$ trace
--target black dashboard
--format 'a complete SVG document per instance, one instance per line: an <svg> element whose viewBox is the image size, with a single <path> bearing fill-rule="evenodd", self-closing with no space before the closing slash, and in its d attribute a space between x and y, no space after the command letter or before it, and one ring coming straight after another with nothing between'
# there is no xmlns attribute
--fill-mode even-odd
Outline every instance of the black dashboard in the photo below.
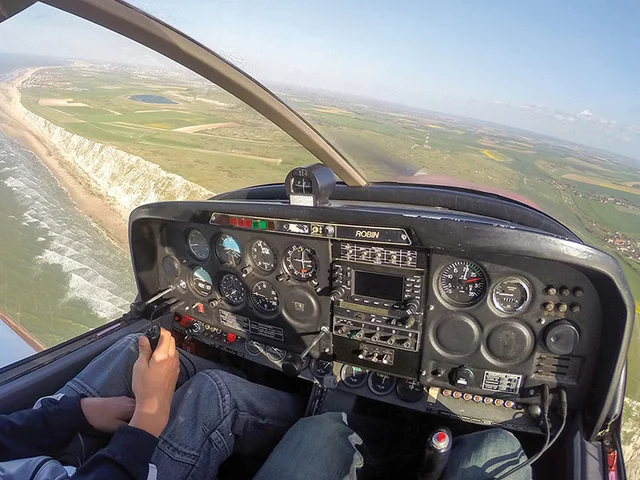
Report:
<svg viewBox="0 0 640 480"><path fill-rule="evenodd" d="M554 233L480 215L451 212L417 205L376 203L369 193L366 199L334 200L331 206L295 206L280 200L223 200L161 203L143 206L131 213L130 238L137 282L143 300L170 286L176 302L172 311L174 329L190 341L198 341L276 369L295 360L307 348L309 352L294 371L302 378L336 389L417 410L486 425L499 424L509 429L540 432L535 413L530 408L542 385L565 387L571 410L582 410L587 423L596 426L610 406L621 361L619 355L630 334L628 299L624 297L624 279L616 262L604 253Z"/></svg>

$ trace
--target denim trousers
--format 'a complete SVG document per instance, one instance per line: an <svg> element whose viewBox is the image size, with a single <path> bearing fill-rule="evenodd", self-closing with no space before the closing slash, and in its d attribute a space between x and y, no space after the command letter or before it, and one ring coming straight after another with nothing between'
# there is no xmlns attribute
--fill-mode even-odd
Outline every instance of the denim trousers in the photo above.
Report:
<svg viewBox="0 0 640 480"><path fill-rule="evenodd" d="M349 416L338 411L300 419L304 406L297 396L253 383L223 370L209 369L195 372L196 368L181 355L181 370L167 428L163 432L151 461L156 466L158 480L214 480L221 464L234 452L250 455L270 455L255 476L255 480L358 480L369 458L367 449L362 439L349 425ZM450 458L442 480L488 480L527 459L520 444L513 434L500 428L455 437ZM138 357L138 336L128 336L118 342L93 360L89 365L58 392L68 395L99 396L132 396L131 379L133 365ZM527 467L510 476L509 480L531 480L531 469Z"/></svg>

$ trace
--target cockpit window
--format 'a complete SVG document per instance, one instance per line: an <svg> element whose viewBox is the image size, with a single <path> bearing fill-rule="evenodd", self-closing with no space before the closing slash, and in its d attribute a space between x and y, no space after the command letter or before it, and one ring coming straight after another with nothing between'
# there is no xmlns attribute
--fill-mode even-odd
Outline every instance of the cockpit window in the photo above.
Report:
<svg viewBox="0 0 640 480"><path fill-rule="evenodd" d="M222 2L133 0L133 4L191 36L266 85L311 124L372 182L398 182L461 188L497 194L539 209L572 229L586 243L608 252L620 262L636 298L640 299L640 101L638 90L639 8L631 3L586 3L578 8L563 2L433 4L425 2ZM0 367L85 332L125 313L136 293L127 246L127 217L136 206L155 201L205 199L234 189L282 181L290 170L318 160L285 132L233 96L184 67L121 36L40 3L0 24L0 216L6 221L0 231L0 340L20 338L20 347L0 350ZM635 415L640 411L640 337L636 329L629 359L628 410Z"/></svg>

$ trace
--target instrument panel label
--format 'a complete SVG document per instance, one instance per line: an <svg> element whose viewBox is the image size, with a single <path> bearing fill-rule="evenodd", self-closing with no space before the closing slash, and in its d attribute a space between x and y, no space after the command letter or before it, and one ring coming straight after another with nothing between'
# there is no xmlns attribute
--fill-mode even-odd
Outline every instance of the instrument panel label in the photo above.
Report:
<svg viewBox="0 0 640 480"><path fill-rule="evenodd" d="M219 312L219 316L221 325L238 330L249 332L250 326L250 319L246 317L239 315L234 314L226 310L220 309Z"/></svg>
<svg viewBox="0 0 640 480"><path fill-rule="evenodd" d="M518 393L522 379L522 375L511 374L489 371L484 372L482 388L486 390L496 391L508 393Z"/></svg>
<svg viewBox="0 0 640 480"><path fill-rule="evenodd" d="M240 315L221 309L220 308L219 313L220 324L229 328L264 337L280 341L284 341L284 332L282 328L262 323Z"/></svg>

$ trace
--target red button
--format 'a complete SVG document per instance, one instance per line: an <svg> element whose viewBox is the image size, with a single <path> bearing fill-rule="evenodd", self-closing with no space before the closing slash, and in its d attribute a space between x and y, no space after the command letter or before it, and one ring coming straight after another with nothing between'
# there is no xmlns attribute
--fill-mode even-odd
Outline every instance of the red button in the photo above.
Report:
<svg viewBox="0 0 640 480"><path fill-rule="evenodd" d="M439 432L437 435L436 439L438 443L444 443L447 439L447 434L444 432Z"/></svg>
<svg viewBox="0 0 640 480"><path fill-rule="evenodd" d="M230 221L231 225L236 226L238 222L238 219L235 217L231 217Z"/></svg>
<svg viewBox="0 0 640 480"><path fill-rule="evenodd" d="M233 333L227 333L227 337L226 335L227 340L229 343L233 343L236 341L237 337L237 335Z"/></svg>
<svg viewBox="0 0 640 480"><path fill-rule="evenodd" d="M186 315L185 314L180 322L180 323L182 326L188 328L192 326L194 322L194 319L191 317Z"/></svg>

